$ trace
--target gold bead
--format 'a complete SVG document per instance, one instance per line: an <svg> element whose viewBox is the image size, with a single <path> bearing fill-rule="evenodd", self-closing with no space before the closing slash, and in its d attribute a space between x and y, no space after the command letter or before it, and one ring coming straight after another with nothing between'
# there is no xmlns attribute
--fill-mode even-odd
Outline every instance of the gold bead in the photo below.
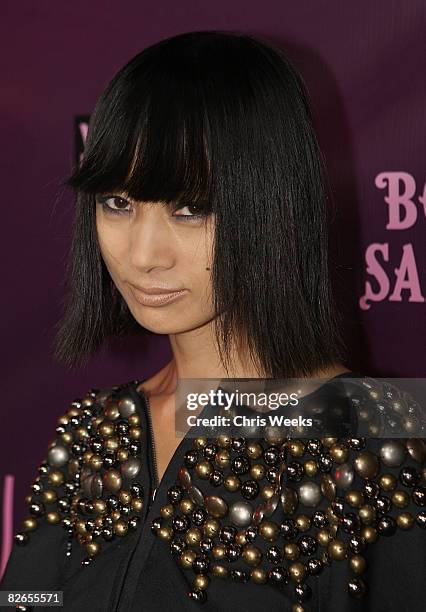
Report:
<svg viewBox="0 0 426 612"><path fill-rule="evenodd" d="M296 561L299 558L300 554L300 550L298 546L296 544L292 543L286 543L284 547L284 554L286 558L292 561Z"/></svg>
<svg viewBox="0 0 426 612"><path fill-rule="evenodd" d="M203 532L205 536L205 537L210 538L216 537L220 530L220 524L218 520L212 518L208 518L205 522L203 526Z"/></svg>
<svg viewBox="0 0 426 612"><path fill-rule="evenodd" d="M233 475L229 475L225 477L224 482L224 486L227 491L234 492L240 489L241 485L241 481L240 480L237 476Z"/></svg>
<svg viewBox="0 0 426 612"><path fill-rule="evenodd" d="M359 554L354 554L350 559L350 566L351 568L354 572L355 573L359 574L365 571L366 565L366 561L364 557Z"/></svg>
<svg viewBox="0 0 426 612"><path fill-rule="evenodd" d="M295 562L289 565L289 572L291 579L297 583L298 583L302 582L305 576L306 572L306 568L304 564L300 562Z"/></svg>
<svg viewBox="0 0 426 612"><path fill-rule="evenodd" d="M139 512L142 510L143 506L143 499L141 498L133 498L131 502L131 506L134 511Z"/></svg>
<svg viewBox="0 0 426 612"><path fill-rule="evenodd" d="M363 524L368 525L372 524L374 522L376 514L374 507L369 504L364 504L359 510L359 516Z"/></svg>
<svg viewBox="0 0 426 612"><path fill-rule="evenodd" d="M364 537L367 542L367 543L371 543L375 541L377 538L377 533L376 529L370 526L365 526L361 531L361 536Z"/></svg>
<svg viewBox="0 0 426 612"><path fill-rule="evenodd" d="M140 439L142 431L140 427L130 427L129 431L129 435L132 439L136 440Z"/></svg>
<svg viewBox="0 0 426 612"><path fill-rule="evenodd" d="M111 513L111 518L114 520L112 521L117 521L121 518L121 514L119 510L113 510Z"/></svg>
<svg viewBox="0 0 426 612"><path fill-rule="evenodd" d="M223 434L222 434L218 436L217 441L218 446L220 446L222 448L229 448L231 445L232 439L230 436Z"/></svg>
<svg viewBox="0 0 426 612"><path fill-rule="evenodd" d="M199 574L195 576L193 584L193 588L195 589L199 589L204 590L208 587L209 581L209 580L208 576L201 574Z"/></svg>
<svg viewBox="0 0 426 612"><path fill-rule="evenodd" d="M131 426L138 426L140 423L140 415L136 413L132 413L128 418L128 421Z"/></svg>
<svg viewBox="0 0 426 612"><path fill-rule="evenodd" d="M398 527L404 530L408 530L409 529L413 526L414 522L414 518L411 514L407 512L402 512L404 513L399 514L396 519Z"/></svg>
<svg viewBox="0 0 426 612"><path fill-rule="evenodd" d="M61 440L64 444L69 445L73 442L73 436L71 432L66 432L61 435Z"/></svg>
<svg viewBox="0 0 426 612"><path fill-rule="evenodd" d="M60 512L49 512L46 514L46 518L47 522L51 524L51 525L55 525L57 522L58 524L61 519L61 515L58 513Z"/></svg>
<svg viewBox="0 0 426 612"><path fill-rule="evenodd" d="M220 578L225 578L229 575L229 571L226 567L219 564L214 564L211 569L212 569L212 574L217 577ZM257 570L252 570L255 571Z"/></svg>
<svg viewBox="0 0 426 612"><path fill-rule="evenodd" d="M182 513L186 515L190 514L194 509L195 505L189 498L185 498L180 502L179 506Z"/></svg>
<svg viewBox="0 0 426 612"><path fill-rule="evenodd" d="M113 435L115 431L115 429L114 424L108 421L103 421L98 427L98 431L100 435L101 436L107 438Z"/></svg>
<svg viewBox="0 0 426 612"><path fill-rule="evenodd" d="M206 446L207 442L207 438L205 437L198 437L196 438L195 438L193 443L196 449L202 449Z"/></svg>
<svg viewBox="0 0 426 612"><path fill-rule="evenodd" d="M351 506L355 508L358 508L363 505L364 501L364 499L363 494L359 491L355 490L351 490L346 492L345 497L345 501Z"/></svg>
<svg viewBox="0 0 426 612"><path fill-rule="evenodd" d="M198 545L202 538L202 536L201 532L198 528L194 527L190 527L192 528L188 529L185 535L185 539L186 543L190 546L194 546Z"/></svg>
<svg viewBox="0 0 426 612"><path fill-rule="evenodd" d="M167 541L171 539L173 535L173 530L169 527L160 527L160 528L157 533L161 540L167 540Z"/></svg>
<svg viewBox="0 0 426 612"><path fill-rule="evenodd" d="M49 489L42 492L42 497L43 501L47 504L51 504L55 502L57 499L57 493L53 490L49 490Z"/></svg>
<svg viewBox="0 0 426 612"><path fill-rule="evenodd" d="M49 473L48 478L49 482L55 486L59 486L63 484L64 480L65 480L64 475L61 471L58 470L54 470Z"/></svg>
<svg viewBox="0 0 426 612"><path fill-rule="evenodd" d="M168 518L172 517L174 512L174 508L172 504L168 504L160 508L160 516L164 518Z"/></svg>
<svg viewBox="0 0 426 612"><path fill-rule="evenodd" d="M250 580L256 584L262 584L266 583L267 579L267 573L261 568L254 568L250 573Z"/></svg>
<svg viewBox="0 0 426 612"><path fill-rule="evenodd" d="M300 440L296 439L295 439L288 442L287 447L290 454L295 457L302 457L305 451L305 446Z"/></svg>
<svg viewBox="0 0 426 612"><path fill-rule="evenodd" d="M230 462L230 454L228 450L223 448L219 449L215 456L215 462L218 466L222 468L222 469L228 466Z"/></svg>
<svg viewBox="0 0 426 612"><path fill-rule="evenodd" d="M251 466L250 473L251 477L255 480L260 480L264 478L266 471L265 467L261 464L255 464Z"/></svg>
<svg viewBox="0 0 426 612"><path fill-rule="evenodd" d="M279 529L277 524L270 521L263 521L259 528L259 532L261 536L264 539L269 542L272 542L276 540L279 534Z"/></svg>
<svg viewBox="0 0 426 612"><path fill-rule="evenodd" d="M317 533L316 538L319 545L324 547L328 546L329 540L330 542L330 537L328 531L325 529L320 529Z"/></svg>
<svg viewBox="0 0 426 612"><path fill-rule="evenodd" d="M259 458L262 454L262 447L260 444L253 441L251 441L247 443L246 450L247 455L253 460L255 460Z"/></svg>
<svg viewBox="0 0 426 612"><path fill-rule="evenodd" d="M300 515L296 517L296 524L299 530L299 531L304 532L310 529L311 521L310 517L309 517L305 515Z"/></svg>
<svg viewBox="0 0 426 612"><path fill-rule="evenodd" d="M408 495L407 492L400 490L395 490L391 496L391 500L394 505L399 508L403 508L407 506L408 505L410 500Z"/></svg>
<svg viewBox="0 0 426 612"><path fill-rule="evenodd" d="M328 437L330 438L322 438L321 441L324 446L328 448L332 447L333 445L337 443L338 439L339 438Z"/></svg>
<svg viewBox="0 0 426 612"><path fill-rule="evenodd" d="M338 539L334 539L329 542L328 547L328 552L332 559L337 560L344 560L347 556L347 552L346 545L343 541Z"/></svg>
<svg viewBox="0 0 426 612"><path fill-rule="evenodd" d="M100 546L97 542L91 541L86 545L86 549L89 555L92 556L96 555L99 551L100 550Z"/></svg>
<svg viewBox="0 0 426 612"><path fill-rule="evenodd" d="M107 438L105 442L105 447L107 450L114 451L118 449L119 445L119 441L117 437L109 437L111 438Z"/></svg>
<svg viewBox="0 0 426 612"><path fill-rule="evenodd" d="M347 460L349 452L348 448L345 445L341 444L336 444L331 447L329 451L330 455L335 462L341 464L339 463L343 463Z"/></svg>
<svg viewBox="0 0 426 612"><path fill-rule="evenodd" d="M93 502L94 508L96 513L99 514L103 514L106 510L106 502L102 499L95 499Z"/></svg>
<svg viewBox="0 0 426 612"><path fill-rule="evenodd" d="M378 482L380 487L383 491L389 491L394 490L397 484L397 480L395 476L392 474L382 474L380 477Z"/></svg>
<svg viewBox="0 0 426 612"><path fill-rule="evenodd" d="M304 609L302 605L297 603L292 605L292 612L304 612Z"/></svg>
<svg viewBox="0 0 426 612"><path fill-rule="evenodd" d="M103 462L103 461L102 457L98 454L92 454L91 458L90 459L90 466L93 470L98 471L102 468Z"/></svg>
<svg viewBox="0 0 426 612"><path fill-rule="evenodd" d="M214 546L212 550L212 554L215 559L224 559L225 557L225 547L223 544L219 544L215 546Z"/></svg>
<svg viewBox="0 0 426 612"><path fill-rule="evenodd" d="M121 503L126 505L130 504L132 499L132 495L129 490L122 489L118 494L119 500Z"/></svg>
<svg viewBox="0 0 426 612"><path fill-rule="evenodd" d="M316 461L314 460L307 460L304 464L304 468L306 475L307 475L311 477L317 474L318 470L318 465Z"/></svg>
<svg viewBox="0 0 426 612"><path fill-rule="evenodd" d="M23 522L22 527L24 531L32 531L36 529L37 527L37 521L35 518L31 517L27 517Z"/></svg>
<svg viewBox="0 0 426 612"><path fill-rule="evenodd" d="M242 553L242 556L244 560L248 565L253 566L258 566L262 559L262 554L261 550L257 547L251 544L244 546Z"/></svg>
<svg viewBox="0 0 426 612"><path fill-rule="evenodd" d="M275 493L275 487L271 484L267 484L262 488L261 493L261 497L266 501L270 499Z"/></svg>
<svg viewBox="0 0 426 612"><path fill-rule="evenodd" d="M203 460L196 464L195 471L199 478L205 480L209 479L213 471L213 467L211 463L207 460Z"/></svg>
<svg viewBox="0 0 426 612"><path fill-rule="evenodd" d="M235 538L235 541L237 545L243 546L247 544L247 539L245 531L240 531L242 532L238 532Z"/></svg>
<svg viewBox="0 0 426 612"><path fill-rule="evenodd" d="M76 530L79 534L84 535L86 534L86 530L85 521L81 520L77 520L76 525Z"/></svg>
<svg viewBox="0 0 426 612"><path fill-rule="evenodd" d="M185 569L190 569L196 557L196 555L195 551L191 550L184 550L179 557L179 564Z"/></svg>

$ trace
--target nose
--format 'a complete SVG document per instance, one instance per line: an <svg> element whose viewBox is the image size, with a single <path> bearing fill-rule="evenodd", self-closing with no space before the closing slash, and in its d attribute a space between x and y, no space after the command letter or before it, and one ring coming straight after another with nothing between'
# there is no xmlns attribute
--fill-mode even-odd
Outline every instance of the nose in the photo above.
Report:
<svg viewBox="0 0 426 612"><path fill-rule="evenodd" d="M163 207L156 203L139 203L131 226L129 247L130 253L130 262L132 266L140 272L148 272L154 268L169 268L173 266L174 262L174 255L172 247L173 241L167 224L164 219Z"/></svg>

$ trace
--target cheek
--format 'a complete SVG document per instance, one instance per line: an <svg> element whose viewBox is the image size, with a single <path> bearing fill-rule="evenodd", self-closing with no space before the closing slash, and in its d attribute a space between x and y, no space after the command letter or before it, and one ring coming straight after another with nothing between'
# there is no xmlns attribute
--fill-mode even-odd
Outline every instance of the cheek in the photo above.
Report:
<svg viewBox="0 0 426 612"><path fill-rule="evenodd" d="M98 242L102 257L108 270L114 279L116 269L117 271L125 260L125 249L126 241L118 227L113 227L97 219L97 232Z"/></svg>

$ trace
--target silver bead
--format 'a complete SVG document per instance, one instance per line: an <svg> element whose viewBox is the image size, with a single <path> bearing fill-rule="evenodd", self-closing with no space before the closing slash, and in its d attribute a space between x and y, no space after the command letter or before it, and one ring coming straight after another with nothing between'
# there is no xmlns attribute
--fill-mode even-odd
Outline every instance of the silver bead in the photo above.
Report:
<svg viewBox="0 0 426 612"><path fill-rule="evenodd" d="M354 470L352 464L347 462L338 466L334 469L333 476L336 486L341 489L346 489L350 487L353 481L354 477Z"/></svg>
<svg viewBox="0 0 426 612"><path fill-rule="evenodd" d="M299 499L302 504L309 507L315 507L321 500L321 490L318 484L312 481L308 481L300 485L299 490Z"/></svg>
<svg viewBox="0 0 426 612"><path fill-rule="evenodd" d="M384 465L391 467L395 467L400 466L403 462L405 458L406 449L404 447L399 441L395 440L390 440L383 443L380 450L380 457Z"/></svg>
<svg viewBox="0 0 426 612"><path fill-rule="evenodd" d="M253 509L250 503L243 501L236 502L230 507L229 514L230 521L235 525L239 527L245 527L250 525L252 519Z"/></svg>
<svg viewBox="0 0 426 612"><path fill-rule="evenodd" d="M119 410L120 414L123 418L128 418L132 413L133 415L136 411L136 406L134 400L129 396L125 396L119 400L118 405Z"/></svg>
<svg viewBox="0 0 426 612"><path fill-rule="evenodd" d="M131 457L121 464L120 469L122 474L125 478L132 479L136 477L139 472L141 468L141 461L135 457Z"/></svg>
<svg viewBox="0 0 426 612"><path fill-rule="evenodd" d="M69 453L67 448L59 444L49 449L47 457L47 461L49 465L56 468L64 466L67 462L69 458Z"/></svg>

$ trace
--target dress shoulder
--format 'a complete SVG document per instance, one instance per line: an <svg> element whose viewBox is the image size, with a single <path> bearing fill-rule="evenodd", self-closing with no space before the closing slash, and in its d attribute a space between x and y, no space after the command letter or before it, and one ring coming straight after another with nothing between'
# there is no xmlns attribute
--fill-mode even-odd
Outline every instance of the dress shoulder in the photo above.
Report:
<svg viewBox="0 0 426 612"><path fill-rule="evenodd" d="M140 466L140 420L134 396L127 390L139 381L132 381L102 389L91 388L80 397L71 401L66 410L57 420L55 433L48 445L45 458L39 466L36 477L25 500L29 514L23 521L20 529L14 536L14 543L1 585L3 590L57 589L65 582L69 568L69 559L74 543L81 545L88 560L92 559L99 549L99 544L93 540L103 532L105 541L112 522L105 523L105 517L120 503L117 495L128 477L135 478ZM118 520L113 527L124 530L131 524L136 527L139 509L143 506L136 483L127 501L133 501L133 507L125 527ZM108 499L101 499L102 493L110 494Z"/></svg>

